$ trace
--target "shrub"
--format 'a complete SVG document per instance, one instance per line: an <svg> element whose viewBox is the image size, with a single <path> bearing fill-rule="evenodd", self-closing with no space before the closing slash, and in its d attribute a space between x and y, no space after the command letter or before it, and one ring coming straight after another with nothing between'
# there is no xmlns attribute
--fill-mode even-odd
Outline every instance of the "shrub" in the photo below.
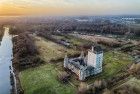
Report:
<svg viewBox="0 0 140 94"><path fill-rule="evenodd" d="M70 74L69 74L66 72L61 72L58 76L59 81L63 83L67 83L70 79Z"/></svg>

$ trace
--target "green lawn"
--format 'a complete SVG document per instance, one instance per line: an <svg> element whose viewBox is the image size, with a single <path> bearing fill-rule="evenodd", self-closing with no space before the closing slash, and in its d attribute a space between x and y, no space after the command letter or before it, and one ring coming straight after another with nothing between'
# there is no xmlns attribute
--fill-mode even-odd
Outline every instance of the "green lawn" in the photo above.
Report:
<svg viewBox="0 0 140 94"><path fill-rule="evenodd" d="M105 65L103 69L104 70L102 74L103 76L103 78L108 78L114 76L118 74L120 70L126 68L127 65L133 62L131 61L133 60L131 56L128 55L121 52L118 52L114 51L116 52L110 51L112 52L106 52L104 55L104 63Z"/></svg>
<svg viewBox="0 0 140 94"><path fill-rule="evenodd" d="M27 69L27 70L21 72L20 74L20 78L22 86L25 92L25 94L75 94L76 90L77 89L69 84L63 84L58 81L57 78L58 71L56 70L56 66L53 64L47 64L36 68Z"/></svg>

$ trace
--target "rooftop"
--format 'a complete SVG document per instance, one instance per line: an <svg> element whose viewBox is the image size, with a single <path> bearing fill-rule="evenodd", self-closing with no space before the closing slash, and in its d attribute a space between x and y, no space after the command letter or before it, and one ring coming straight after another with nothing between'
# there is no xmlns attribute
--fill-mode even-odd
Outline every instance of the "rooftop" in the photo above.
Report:
<svg viewBox="0 0 140 94"><path fill-rule="evenodd" d="M70 63L76 67L76 68L80 69L82 65L83 66L86 66L85 62L83 58L73 58L75 59L70 59L69 62Z"/></svg>
<svg viewBox="0 0 140 94"><path fill-rule="evenodd" d="M103 52L103 49L99 46L92 46L92 48L93 49L89 50L95 53L99 53Z"/></svg>

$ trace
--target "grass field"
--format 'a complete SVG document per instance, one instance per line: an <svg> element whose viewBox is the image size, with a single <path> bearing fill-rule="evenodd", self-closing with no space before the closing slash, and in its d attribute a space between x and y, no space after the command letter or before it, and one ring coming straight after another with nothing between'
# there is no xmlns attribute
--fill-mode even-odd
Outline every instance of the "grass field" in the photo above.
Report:
<svg viewBox="0 0 140 94"><path fill-rule="evenodd" d="M61 46L53 42L52 42L40 37L36 37L35 39L36 45L39 50L40 54L40 57L47 62L49 62L51 59L55 59L63 57L67 54L71 55L74 54L79 53L79 52L72 49L68 49L63 46Z"/></svg>
<svg viewBox="0 0 140 94"><path fill-rule="evenodd" d="M82 45L91 43L93 42L83 39L70 35L65 36L53 35L54 38L55 36L55 38L60 40L61 39L68 40L71 44L76 45Z"/></svg>
<svg viewBox="0 0 140 94"><path fill-rule="evenodd" d="M64 47L52 42L36 36L35 41L40 53L40 57L47 63L43 65L35 68L31 68L23 71L20 73L20 77L22 86L25 91L25 94L75 94L76 90L77 89L69 84L66 85L61 83L57 80L57 76L59 72L63 71L62 64L57 63L53 64L52 64L48 62L52 59L61 58L59 57L64 57L64 56L68 51L68 54L73 54L78 52L71 49L67 49Z"/></svg>
<svg viewBox="0 0 140 94"><path fill-rule="evenodd" d="M25 94L75 94L76 90L77 89L69 84L62 84L57 80L57 76L58 72L55 68L57 67L53 64L46 64L46 65L35 68L28 69L20 73L22 74L20 75L22 87L24 88Z"/></svg>
<svg viewBox="0 0 140 94"><path fill-rule="evenodd" d="M50 41L48 41L39 37L37 37L35 41L40 53L40 57L42 57L42 59L46 61L46 64L40 66L35 68L31 68L23 71L20 73L20 77L22 86L25 91L25 94L75 94L77 88L76 88L69 84L66 85L61 83L57 80L57 75L60 73L58 72L64 71L63 68L63 62L55 63L49 63L50 60L54 58L57 58L64 57L64 56L67 51L70 54L78 53L77 52L71 49L67 49L64 47ZM105 79L119 74L119 70L126 67L126 65L130 64L132 62L132 58L129 56L123 53L119 52L113 52L112 51L104 53L104 61L103 72L97 76L95 77L88 78L86 82L89 83L87 84L93 83L96 78L105 78ZM80 81L77 80L75 75L72 75L71 83L77 87Z"/></svg>
<svg viewBox="0 0 140 94"><path fill-rule="evenodd" d="M108 52L104 54L104 61L105 65L103 70L104 70L102 74L104 77L102 78L107 78L117 75L118 72L122 69L126 68L126 66L131 63L132 63L132 59L133 60L131 56L128 55L121 52L114 51L116 52L110 51L112 52Z"/></svg>

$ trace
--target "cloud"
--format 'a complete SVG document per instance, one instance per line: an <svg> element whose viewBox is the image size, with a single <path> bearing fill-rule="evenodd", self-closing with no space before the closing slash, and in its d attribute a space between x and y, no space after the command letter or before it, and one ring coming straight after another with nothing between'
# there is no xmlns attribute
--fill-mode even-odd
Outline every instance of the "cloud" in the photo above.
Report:
<svg viewBox="0 0 140 94"><path fill-rule="evenodd" d="M46 13L49 14L56 14L54 15L61 14L61 15L68 14L94 14L112 14L127 13L132 14L130 13L136 14L136 13L140 14L140 0L0 0L0 11L4 12L4 8L5 10L5 12L9 10L10 11L18 10L18 12L28 14L28 13L39 14L37 13L42 14ZM8 7L9 5L11 9L7 9Z"/></svg>

